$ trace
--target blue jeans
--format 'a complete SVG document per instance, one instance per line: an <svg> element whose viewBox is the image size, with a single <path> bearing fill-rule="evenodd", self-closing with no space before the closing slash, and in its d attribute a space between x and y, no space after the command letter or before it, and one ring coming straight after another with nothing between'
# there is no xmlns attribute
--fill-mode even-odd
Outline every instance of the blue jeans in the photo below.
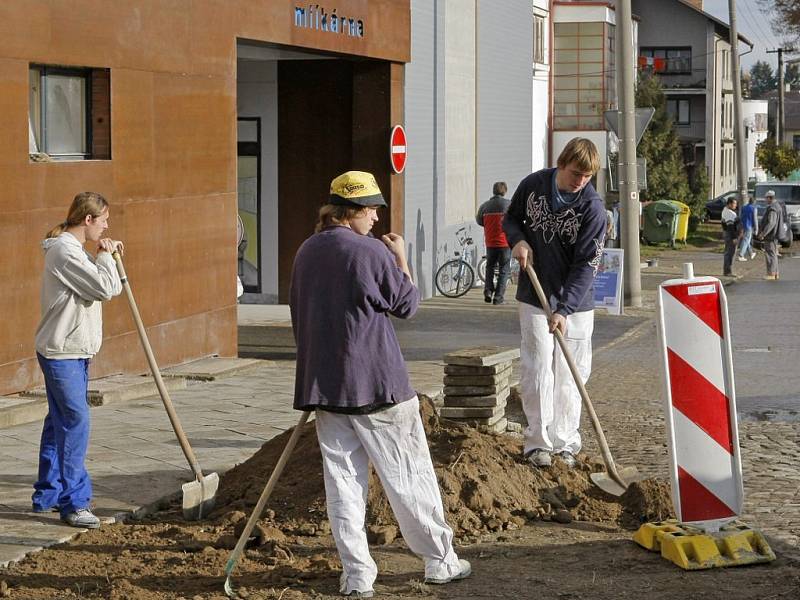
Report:
<svg viewBox="0 0 800 600"><path fill-rule="evenodd" d="M744 258L748 258L753 251L752 244L753 228L745 228L743 232L743 236L739 248L739 255Z"/></svg>
<svg viewBox="0 0 800 600"><path fill-rule="evenodd" d="M60 360L48 359L36 354L45 380L49 411L44 421L40 446L38 479L34 486L32 501L34 511L42 512L58 506L62 516L90 506L92 491L91 481L85 466L85 459L88 447L90 428L90 414L87 400L89 359L70 359Z"/></svg>

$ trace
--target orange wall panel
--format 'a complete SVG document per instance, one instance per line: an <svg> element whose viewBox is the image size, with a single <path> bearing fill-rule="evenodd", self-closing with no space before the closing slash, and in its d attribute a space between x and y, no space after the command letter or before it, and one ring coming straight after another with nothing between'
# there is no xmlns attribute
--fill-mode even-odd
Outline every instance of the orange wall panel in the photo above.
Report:
<svg viewBox="0 0 800 600"><path fill-rule="evenodd" d="M0 275L4 284L0 288L0 396L41 384L32 344L39 317L39 291L43 261L40 243L46 231L65 217L71 199L78 191L93 190L106 195L111 203L110 236L126 241L126 266L159 362L165 366L212 354L236 355L236 41L242 39L404 62L410 58L410 0L342 0L325 8L364 19L367 34L361 39L293 26L295 2L284 0L171 0L3 0L0 4L0 129L5 143L0 147ZM31 63L110 69L112 160L31 163L28 156L28 70ZM104 305L105 344L92 364L92 377L117 372L143 372L147 367L123 296Z"/></svg>

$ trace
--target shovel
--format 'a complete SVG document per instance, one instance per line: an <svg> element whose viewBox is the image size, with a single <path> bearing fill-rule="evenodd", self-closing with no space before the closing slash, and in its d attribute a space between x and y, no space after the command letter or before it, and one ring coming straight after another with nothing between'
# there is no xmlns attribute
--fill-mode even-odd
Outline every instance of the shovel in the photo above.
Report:
<svg viewBox="0 0 800 600"><path fill-rule="evenodd" d="M618 471L610 451L602 428L579 372L560 330L556 329L554 334L579 390L584 407L590 418L602 455L608 473L591 473L590 477L594 484L611 495L620 496L625 492L630 482L640 479L638 471L635 467L622 468ZM536 274L529 262L526 266L525 270L535 290L540 303L548 319L552 316L552 311Z"/></svg>
<svg viewBox="0 0 800 600"><path fill-rule="evenodd" d="M197 480L182 485L183 496L182 505L184 518L190 521L199 520L211 511L214 505L216 493L219 485L219 478L217 472L204 475L184 432L164 383L130 287L121 257L117 251L113 253L120 277L145 354L156 385L174 431L177 437L183 452Z"/></svg>
<svg viewBox="0 0 800 600"><path fill-rule="evenodd" d="M227 562L225 568L226 579L224 583L224 590L228 597L234 598L235 594L230 579L232 573L242 553L251 533L262 513L267 501L277 483L300 436L301 430L309 417L310 412L304 410L271 474L269 479L256 504L250 517L238 540L236 545Z"/></svg>

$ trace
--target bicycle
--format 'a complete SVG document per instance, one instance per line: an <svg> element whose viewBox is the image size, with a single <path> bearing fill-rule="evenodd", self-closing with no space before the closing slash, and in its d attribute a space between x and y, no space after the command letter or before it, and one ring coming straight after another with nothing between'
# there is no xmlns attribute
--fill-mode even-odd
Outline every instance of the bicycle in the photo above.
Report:
<svg viewBox="0 0 800 600"><path fill-rule="evenodd" d="M456 258L450 259L438 268L435 277L435 284L438 291L446 297L455 298L465 295L473 287L475 280L475 273L469 262L473 250L469 247L474 244L473 239L466 236L466 226L456 231L456 235L461 251L455 251Z"/></svg>

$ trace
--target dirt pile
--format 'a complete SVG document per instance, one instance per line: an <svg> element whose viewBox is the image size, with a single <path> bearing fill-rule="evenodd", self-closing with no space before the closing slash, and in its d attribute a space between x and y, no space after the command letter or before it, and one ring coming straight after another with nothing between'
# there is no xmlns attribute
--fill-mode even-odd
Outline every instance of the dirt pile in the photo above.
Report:
<svg viewBox="0 0 800 600"><path fill-rule="evenodd" d="M644 521L669 517L672 513L668 483L656 479L635 483L621 499L606 494L591 484L588 474L603 467L583 459L575 469L567 469L557 458L550 469L535 470L521 457L521 441L508 436L483 433L473 428L437 418L430 401L422 401L421 411L448 521L459 536L474 536L482 532L515 529L529 521L538 519L566 521L572 519L635 527ZM297 446L268 504L266 523L290 534L311 535L326 533L329 529L326 513L321 458L313 423L305 425ZM250 511L255 504L290 435L286 432L264 445L252 458L223 475L215 515L221 517L233 511ZM390 543L396 534L396 521L375 474L371 476L368 504L368 526L372 543Z"/></svg>

